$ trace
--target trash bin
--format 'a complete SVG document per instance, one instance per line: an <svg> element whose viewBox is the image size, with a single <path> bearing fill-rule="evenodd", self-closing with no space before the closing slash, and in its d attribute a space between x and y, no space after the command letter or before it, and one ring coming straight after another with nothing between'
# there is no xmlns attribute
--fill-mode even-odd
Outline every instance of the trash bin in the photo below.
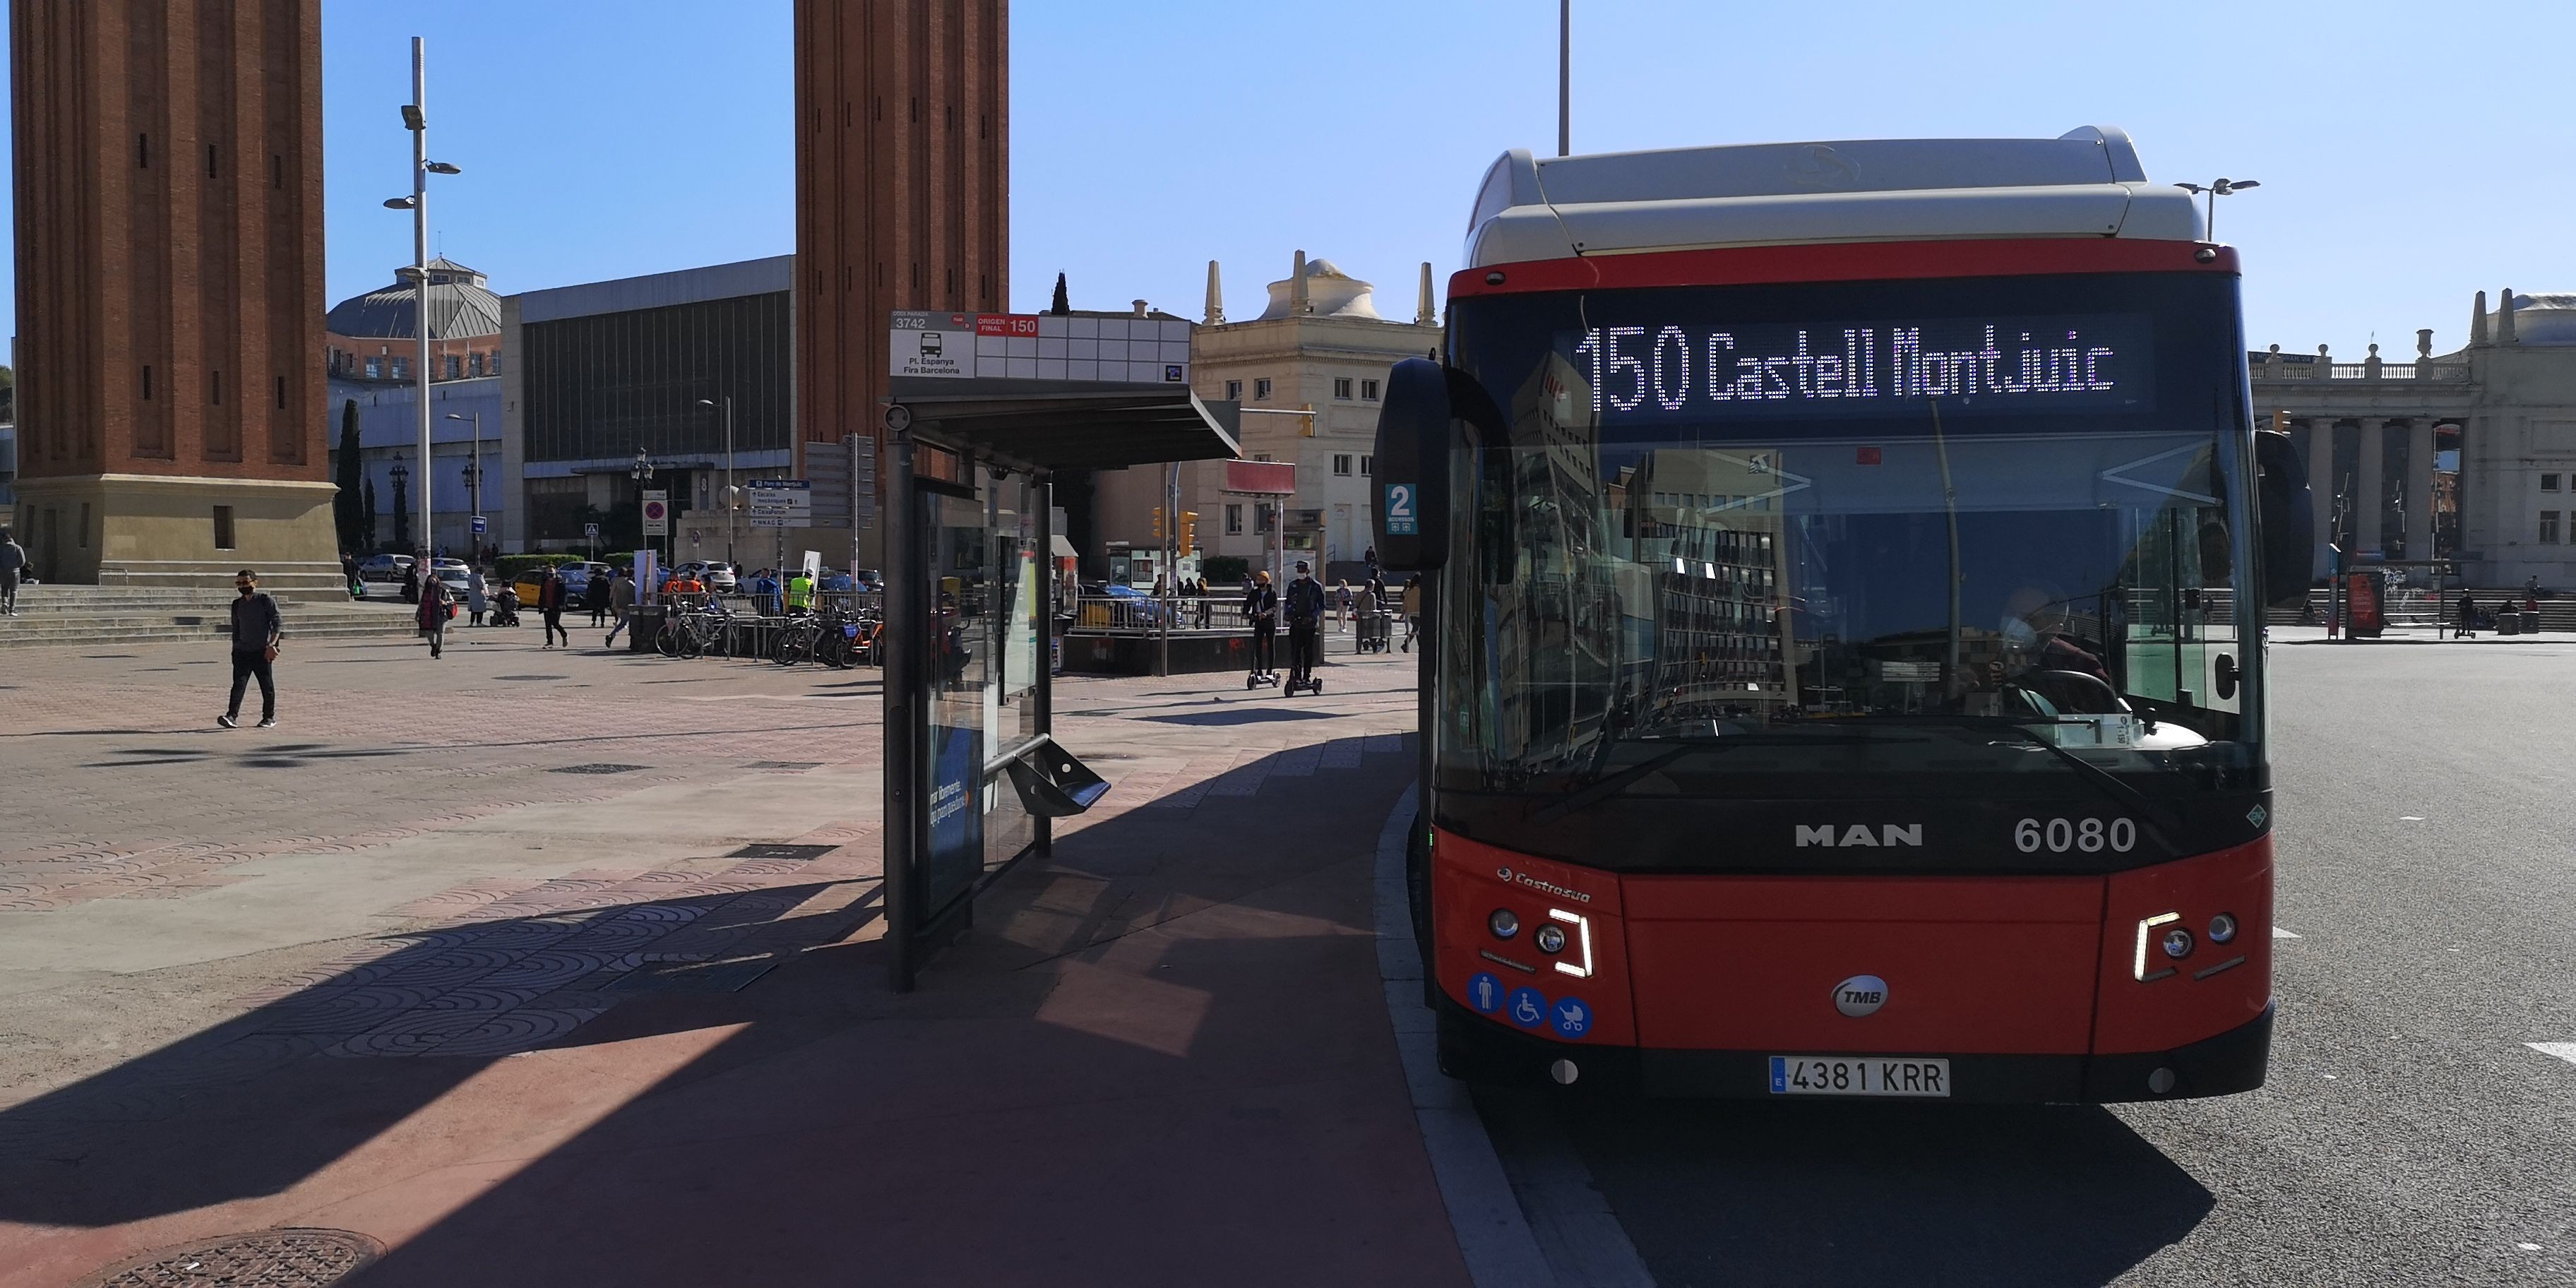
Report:
<svg viewBox="0 0 2576 1288"><path fill-rule="evenodd" d="M2519 613L2521 633L2535 635L2540 632L2539 612L2535 611L2523 611Z"/></svg>
<svg viewBox="0 0 2576 1288"><path fill-rule="evenodd" d="M657 638L665 620L666 608L661 604L647 606L639 605L634 611L628 635L630 653L648 653L655 651Z"/></svg>
<svg viewBox="0 0 2576 1288"><path fill-rule="evenodd" d="M2516 610L2503 610L2496 613L2496 627L2498 635L2507 636L2521 634L2522 615Z"/></svg>

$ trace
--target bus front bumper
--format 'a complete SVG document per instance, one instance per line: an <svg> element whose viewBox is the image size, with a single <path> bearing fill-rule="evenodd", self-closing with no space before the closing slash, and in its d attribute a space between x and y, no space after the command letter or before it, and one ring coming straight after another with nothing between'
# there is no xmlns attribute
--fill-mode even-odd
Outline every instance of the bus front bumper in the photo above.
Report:
<svg viewBox="0 0 2576 1288"><path fill-rule="evenodd" d="M1468 1081L1512 1085L1564 1085L1578 1091L1670 1098L1770 1098L1770 1057L1837 1053L1685 1050L1559 1043L1512 1030L1441 996L1436 1003L1442 1069ZM2103 1103L2183 1099L2231 1094L2260 1088L2265 1080L2276 1003L2269 1003L2255 1019L2212 1037L2163 1052L2067 1055L1985 1055L1936 1052L1865 1052L1872 1056L1935 1056L1949 1060L1954 1101L2017 1103Z"/></svg>

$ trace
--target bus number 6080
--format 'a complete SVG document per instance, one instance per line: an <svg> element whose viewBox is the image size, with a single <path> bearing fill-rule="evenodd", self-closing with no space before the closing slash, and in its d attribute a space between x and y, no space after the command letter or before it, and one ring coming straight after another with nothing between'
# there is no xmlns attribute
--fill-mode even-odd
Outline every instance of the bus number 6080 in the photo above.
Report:
<svg viewBox="0 0 2576 1288"><path fill-rule="evenodd" d="M2036 853L2045 850L2052 853L2080 852L2097 853L2106 850L2123 853L2130 851L2135 844L2136 828L2133 819L2119 817L2107 821L2097 818L2070 819L2066 818L2039 819L2023 818L2014 828L2014 842L2023 853Z"/></svg>

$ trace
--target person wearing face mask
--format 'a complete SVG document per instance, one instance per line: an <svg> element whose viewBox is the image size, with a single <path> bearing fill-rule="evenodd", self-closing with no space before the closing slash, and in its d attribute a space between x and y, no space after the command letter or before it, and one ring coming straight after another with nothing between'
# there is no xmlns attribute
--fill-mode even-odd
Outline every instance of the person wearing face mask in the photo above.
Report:
<svg viewBox="0 0 2576 1288"><path fill-rule="evenodd" d="M1326 607L1326 593L1321 583L1313 578L1305 560L1296 564L1296 576L1287 589L1284 608L1290 632L1290 690L1314 684L1313 670L1317 661L1320 625Z"/></svg>
<svg viewBox="0 0 2576 1288"><path fill-rule="evenodd" d="M1275 637L1277 622L1278 594L1272 586L1269 572L1265 569L1258 572L1257 579L1247 579L1242 611L1252 631L1252 651L1251 674L1256 681L1275 676Z"/></svg>
<svg viewBox="0 0 2576 1288"><path fill-rule="evenodd" d="M232 676L228 709L217 721L222 728L238 728L238 717L249 680L257 679L263 704L259 728L276 727L273 667L282 633L282 616L273 598L257 589L257 577L251 569L241 569L236 576L237 597L231 606Z"/></svg>

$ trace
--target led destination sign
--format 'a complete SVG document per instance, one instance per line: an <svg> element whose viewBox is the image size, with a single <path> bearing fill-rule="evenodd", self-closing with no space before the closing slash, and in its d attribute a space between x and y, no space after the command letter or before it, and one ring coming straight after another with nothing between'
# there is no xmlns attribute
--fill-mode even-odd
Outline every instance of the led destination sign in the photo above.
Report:
<svg viewBox="0 0 2576 1288"><path fill-rule="evenodd" d="M1560 335L1560 345L1590 382L1593 411L1605 421L1649 419L1762 419L1909 415L1930 398L1953 410L1987 413L2151 410L2153 365L2151 321L2140 314L2073 317L2001 317L1933 320L1691 326L1654 323L1604 326Z"/></svg>

